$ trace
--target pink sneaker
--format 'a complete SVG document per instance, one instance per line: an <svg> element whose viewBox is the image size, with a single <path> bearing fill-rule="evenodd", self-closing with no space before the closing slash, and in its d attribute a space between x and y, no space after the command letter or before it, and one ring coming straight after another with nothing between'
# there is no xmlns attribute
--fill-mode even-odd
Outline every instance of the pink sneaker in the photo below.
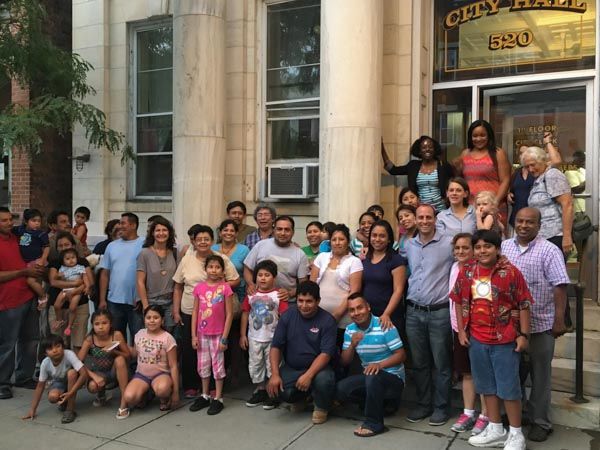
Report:
<svg viewBox="0 0 600 450"><path fill-rule="evenodd" d="M72 328L68 327L64 330L64 335L68 337L69 336L71 335L71 329Z"/></svg>
<svg viewBox="0 0 600 450"><path fill-rule="evenodd" d="M465 432L471 430L474 426L476 422L474 417L468 415L463 413L458 419L455 423L451 428L452 431L459 433Z"/></svg>
<svg viewBox="0 0 600 450"><path fill-rule="evenodd" d="M487 427L489 423L489 419L485 416L482 414L480 414L477 419L473 428L472 429L471 435L474 436L480 434Z"/></svg>

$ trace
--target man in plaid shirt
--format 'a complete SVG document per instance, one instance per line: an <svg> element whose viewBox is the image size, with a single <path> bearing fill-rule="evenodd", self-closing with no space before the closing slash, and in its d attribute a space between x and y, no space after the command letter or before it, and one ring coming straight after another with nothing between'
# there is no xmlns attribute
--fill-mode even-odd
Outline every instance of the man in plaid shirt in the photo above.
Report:
<svg viewBox="0 0 600 450"><path fill-rule="evenodd" d="M522 382L531 374L532 387L527 409L532 426L527 439L534 441L545 441L553 429L549 416L551 397L551 364L554 352L555 339L567 332L564 321L567 295L567 286L570 282L561 250L545 239L538 236L541 216L539 210L532 208L523 208L517 213L515 221L515 238L502 242L502 254L521 271L527 282L534 301L531 310L531 332L529 348L521 363L521 378Z"/></svg>

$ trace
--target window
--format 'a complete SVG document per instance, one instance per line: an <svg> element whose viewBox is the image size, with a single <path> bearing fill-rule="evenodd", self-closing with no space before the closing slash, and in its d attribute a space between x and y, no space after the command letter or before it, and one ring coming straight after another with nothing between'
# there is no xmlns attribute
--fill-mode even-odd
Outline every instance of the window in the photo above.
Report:
<svg viewBox="0 0 600 450"><path fill-rule="evenodd" d="M172 24L162 23L151 27L137 28L134 32L134 58L133 133L134 148L137 156L134 175L134 195L139 198L169 198L172 194L172 81L173 75Z"/></svg>
<svg viewBox="0 0 600 450"><path fill-rule="evenodd" d="M320 0L296 0L267 6L266 96L265 101L266 108L267 158L268 163L317 162L319 157L320 51Z"/></svg>

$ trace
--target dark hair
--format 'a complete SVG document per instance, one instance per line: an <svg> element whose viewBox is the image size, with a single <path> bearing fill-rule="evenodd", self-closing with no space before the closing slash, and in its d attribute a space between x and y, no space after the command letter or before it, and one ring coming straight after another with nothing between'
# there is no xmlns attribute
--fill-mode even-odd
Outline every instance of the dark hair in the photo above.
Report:
<svg viewBox="0 0 600 450"><path fill-rule="evenodd" d="M104 316L109 320L110 326L109 332L111 335L114 331L113 326L113 317L109 310L105 308L95 310L92 314L90 318L90 322L92 325L91 329L88 335L94 335L94 329L93 324L94 320L98 317Z"/></svg>
<svg viewBox="0 0 600 450"><path fill-rule="evenodd" d="M361 214L359 218L359 225L365 215L366 216L370 216L374 221L375 222L378 220L376 216L372 213L367 211Z"/></svg>
<svg viewBox="0 0 600 450"><path fill-rule="evenodd" d="M455 246L459 239L468 239L472 246L473 244L471 241L473 237L473 235L469 233L463 232L464 233L459 233L454 236L452 240L452 246Z"/></svg>
<svg viewBox="0 0 600 450"><path fill-rule="evenodd" d="M417 210L422 207L427 207L431 209L433 213L434 218L436 217L437 213L437 211L434 206L428 203L422 203L415 209Z"/></svg>
<svg viewBox="0 0 600 450"><path fill-rule="evenodd" d="M194 228L193 233L194 231L194 234L189 236L195 240L196 236L201 233L206 233L210 235L211 240L214 240L214 234L213 230L210 226L204 225L195 225L191 228Z"/></svg>
<svg viewBox="0 0 600 450"><path fill-rule="evenodd" d="M469 150L473 150L474 146L472 136L474 129L481 126L486 130L488 141L488 147L487 145L488 152L494 164L494 166L498 171L497 151L497 147L495 138L495 134L492 127L490 123L482 119L478 119L471 123L468 129L467 134L467 146Z"/></svg>
<svg viewBox="0 0 600 450"><path fill-rule="evenodd" d="M42 214L40 210L33 208L28 208L30 209L25 209L23 213L23 222L25 223L30 220L34 218L38 217L42 218Z"/></svg>
<svg viewBox="0 0 600 450"><path fill-rule="evenodd" d="M438 141L429 136L423 135L413 142L410 148L410 154L416 158L420 159L422 158L421 151L420 147L423 141L427 140L431 140L433 144L434 152L434 158L439 159L442 154L442 149Z"/></svg>
<svg viewBox="0 0 600 450"><path fill-rule="evenodd" d="M348 300L353 300L358 298L362 298L364 299L362 292L354 292L350 294L349 295L347 299Z"/></svg>
<svg viewBox="0 0 600 450"><path fill-rule="evenodd" d="M418 192L413 191L410 187L404 187L400 192L398 198L398 202L402 204L403 203L404 203L402 199L405 194L409 192L413 193L417 198L420 202L420 197L418 193Z"/></svg>
<svg viewBox="0 0 600 450"><path fill-rule="evenodd" d="M397 209L395 215L395 216L398 221L398 216L399 212L405 210L410 212L414 215L416 216L416 209L414 206L407 204L400 204L400 205Z"/></svg>
<svg viewBox="0 0 600 450"><path fill-rule="evenodd" d="M164 216L160 215L153 215L149 217L147 221L149 223L151 223L160 218L163 219L167 220Z"/></svg>
<svg viewBox="0 0 600 450"><path fill-rule="evenodd" d="M367 209L368 212L380 212L383 219L385 213L383 208L382 206L378 204L373 204L375 205L372 205L368 208Z"/></svg>
<svg viewBox="0 0 600 450"><path fill-rule="evenodd" d="M229 213L231 209L238 207L240 207L245 215L247 212L246 206L243 202L236 200L227 204L226 208L226 212Z"/></svg>
<svg viewBox="0 0 600 450"><path fill-rule="evenodd" d="M190 238L193 239L196 235L198 233L198 229L199 229L203 226L199 224L194 224L188 229L187 233Z"/></svg>
<svg viewBox="0 0 600 450"><path fill-rule="evenodd" d="M308 228L312 226L316 226L320 231L323 231L323 225L321 222L317 221L312 221L308 223L305 228L305 231L308 231Z"/></svg>
<svg viewBox="0 0 600 450"><path fill-rule="evenodd" d="M63 210L55 210L51 211L47 218L47 221L48 225L53 225L57 224L58 216L63 215L67 215L65 216L70 217L69 213Z"/></svg>
<svg viewBox="0 0 600 450"><path fill-rule="evenodd" d="M372 259L374 249L373 248L371 242L371 235L375 227L379 226L384 228L388 237L388 244L385 250L385 254L384 258L386 261L389 260L394 252L393 246L394 244L394 234L393 229L391 225L387 220L381 219L374 223L371 228L369 235L368 248L366 258L370 260Z"/></svg>
<svg viewBox="0 0 600 450"><path fill-rule="evenodd" d="M112 219L107 222L107 223L104 230L104 234L109 238L111 238L112 233L115 226L121 222L117 219Z"/></svg>
<svg viewBox="0 0 600 450"><path fill-rule="evenodd" d="M221 231L226 227L229 225L232 225L237 233L239 231L239 227L237 223L234 220L230 219L226 219L221 222L222 223L218 226L218 230Z"/></svg>
<svg viewBox="0 0 600 450"><path fill-rule="evenodd" d="M75 246L76 248L76 242L74 237L70 232L66 231L61 231L56 234L55 244L56 246L58 245L58 241L64 238L66 238L70 241L74 248Z"/></svg>
<svg viewBox="0 0 600 450"><path fill-rule="evenodd" d="M275 208L265 204L259 204L255 209L253 215L254 219L256 220L258 212L261 210L265 209L269 210L273 220L277 216Z"/></svg>
<svg viewBox="0 0 600 450"><path fill-rule="evenodd" d="M473 248L480 239L487 243L494 245L496 248L500 249L502 240L500 235L496 232L491 230L477 230L472 237L472 241Z"/></svg>
<svg viewBox="0 0 600 450"><path fill-rule="evenodd" d="M470 188L467 182L464 178L460 177L454 177L450 179L448 183L448 187L449 187L450 183L454 183L458 184L464 189L467 194L467 197L463 198L463 206L467 207L469 204ZM445 202L448 207L450 207L450 202L446 194Z"/></svg>
<svg viewBox="0 0 600 450"><path fill-rule="evenodd" d="M171 250L174 248L176 236L175 235L175 231L170 221L165 218L161 216L157 216L155 220L152 221L149 228L144 242L143 247L150 247L155 243L155 239L153 235L155 229L159 224L167 228L169 233L169 236L166 243L166 247Z"/></svg>
<svg viewBox="0 0 600 450"><path fill-rule="evenodd" d="M139 226L139 217L135 214L131 212L126 212L121 214L121 218L126 217L129 223L134 223L136 227L136 230Z"/></svg>
<svg viewBox="0 0 600 450"><path fill-rule="evenodd" d="M278 271L278 269L276 263L272 261L267 259L260 262L255 266L253 274L253 279L254 283L256 283L259 270L265 270L272 274L274 276L272 277L277 277Z"/></svg>
<svg viewBox="0 0 600 450"><path fill-rule="evenodd" d="M295 228L295 222L293 218L291 216L287 215L281 215L276 218L273 223L275 227L276 223L283 220L289 221L292 227L292 230L296 229Z"/></svg>
<svg viewBox="0 0 600 450"><path fill-rule="evenodd" d="M297 296L302 295L308 295L312 296L315 300L320 301L320 289L318 284L312 281L309 280L301 282L298 286L297 291Z"/></svg>
<svg viewBox="0 0 600 450"><path fill-rule="evenodd" d="M78 258L78 254L76 249L73 247L61 251L59 255L59 260L64 266L64 259L66 255L70 254L74 254L76 258Z"/></svg>
<svg viewBox="0 0 600 450"><path fill-rule="evenodd" d="M87 221L88 220L90 219L91 212L90 209L85 206L79 206L74 212L74 214L80 213L84 215Z"/></svg>
<svg viewBox="0 0 600 450"><path fill-rule="evenodd" d="M349 248L349 250L352 254L352 250L350 246L351 240L349 228L344 224L339 224L335 225L330 234L330 239L333 238L333 234L337 232L341 233L344 235L348 242Z"/></svg>
<svg viewBox="0 0 600 450"><path fill-rule="evenodd" d="M11 214L11 212L9 208L2 206L0 206L0 213L6 213Z"/></svg>
<svg viewBox="0 0 600 450"><path fill-rule="evenodd" d="M221 267L224 272L225 268L225 263L223 258L219 255L215 254L211 254L206 257L204 264L205 270L210 262L216 261Z"/></svg>
<svg viewBox="0 0 600 450"><path fill-rule="evenodd" d="M46 351L57 345L59 345L64 348L65 346L62 336L54 334L51 334L42 340L40 344L41 350Z"/></svg>
<svg viewBox="0 0 600 450"><path fill-rule="evenodd" d="M322 231L326 231L328 234L330 238L332 234L332 233L336 227L336 225L334 222L328 221L323 224L323 228Z"/></svg>
<svg viewBox="0 0 600 450"><path fill-rule="evenodd" d="M152 311L157 312L164 320L165 314L164 309L161 305L153 304L148 304L150 305L146 307L143 312L144 319L148 312Z"/></svg>

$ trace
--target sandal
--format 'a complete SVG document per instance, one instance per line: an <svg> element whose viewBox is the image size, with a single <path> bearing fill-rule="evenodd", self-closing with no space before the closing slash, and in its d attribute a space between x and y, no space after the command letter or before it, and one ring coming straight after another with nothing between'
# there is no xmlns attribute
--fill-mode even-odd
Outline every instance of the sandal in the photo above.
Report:
<svg viewBox="0 0 600 450"><path fill-rule="evenodd" d="M119 407L116 416L115 416L117 420L121 420L126 419L128 418L130 414L130 410L128 407L122 408Z"/></svg>
<svg viewBox="0 0 600 450"><path fill-rule="evenodd" d="M362 425L355 430L354 431L354 435L358 437L361 437L366 438L375 436L379 434L382 434L390 430L388 429L390 428L384 427L381 431L377 432L366 427Z"/></svg>
<svg viewBox="0 0 600 450"><path fill-rule="evenodd" d="M161 400L160 403L159 410L162 411L167 411L171 409L171 401L169 400Z"/></svg>
<svg viewBox="0 0 600 450"><path fill-rule="evenodd" d="M65 424L72 423L75 419L77 415L75 411L65 411L63 414L61 421L62 424Z"/></svg>

